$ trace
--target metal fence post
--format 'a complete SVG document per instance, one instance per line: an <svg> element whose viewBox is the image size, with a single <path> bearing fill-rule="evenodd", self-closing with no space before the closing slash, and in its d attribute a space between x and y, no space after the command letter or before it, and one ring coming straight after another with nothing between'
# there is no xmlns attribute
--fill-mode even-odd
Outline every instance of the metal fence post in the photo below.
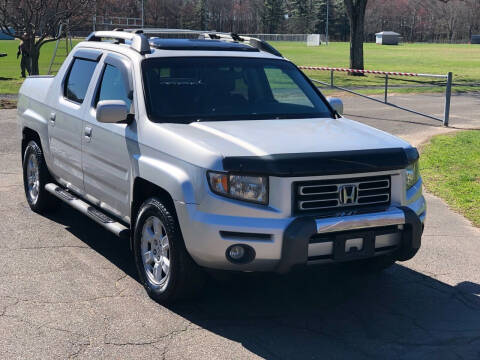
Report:
<svg viewBox="0 0 480 360"><path fill-rule="evenodd" d="M451 94L452 81L453 75L450 71L447 75L447 80L445 96L446 96L445 103L445 108L443 125L447 127L448 127L449 121L450 106Z"/></svg>
<svg viewBox="0 0 480 360"><path fill-rule="evenodd" d="M330 77L330 87L333 88L334 86L334 72L333 70L329 71L331 72Z"/></svg>
<svg viewBox="0 0 480 360"><path fill-rule="evenodd" d="M389 78L387 73L385 76L385 87L384 102L387 103L388 86L388 80Z"/></svg>

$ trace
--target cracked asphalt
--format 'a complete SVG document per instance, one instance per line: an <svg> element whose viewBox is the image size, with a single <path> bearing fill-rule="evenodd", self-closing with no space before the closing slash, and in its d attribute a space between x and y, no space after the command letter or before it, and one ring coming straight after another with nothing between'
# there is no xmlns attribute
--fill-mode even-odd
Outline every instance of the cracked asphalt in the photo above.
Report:
<svg viewBox="0 0 480 360"><path fill-rule="evenodd" d="M461 216L453 212L439 199L427 194L429 209L422 248L413 260L396 265L379 275L362 274L349 268L318 268L285 276L242 274L223 282L211 280L197 298L166 308L150 300L138 282L128 243L120 240L87 218L66 206L45 217L30 212L24 197L14 110L2 110L0 114L0 359L65 359L70 358L135 359L139 358L180 359L480 359L480 231ZM347 113L356 114L358 119L398 134L416 143L423 142L430 134L446 131L436 125L397 111L377 109L371 104L349 98L345 100ZM451 123L466 127L473 126L460 105L456 116L465 116L466 122L458 118Z"/></svg>

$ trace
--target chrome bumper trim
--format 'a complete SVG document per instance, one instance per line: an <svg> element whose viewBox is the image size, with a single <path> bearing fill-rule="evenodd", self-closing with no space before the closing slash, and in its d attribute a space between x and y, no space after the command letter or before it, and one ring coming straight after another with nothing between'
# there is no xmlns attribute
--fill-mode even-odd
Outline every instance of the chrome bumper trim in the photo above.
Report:
<svg viewBox="0 0 480 360"><path fill-rule="evenodd" d="M332 218L316 219L316 223L317 233L326 233L344 231L367 228L374 227L379 227L405 224L405 219L404 212L400 209L391 206L387 211L381 212L355 215Z"/></svg>

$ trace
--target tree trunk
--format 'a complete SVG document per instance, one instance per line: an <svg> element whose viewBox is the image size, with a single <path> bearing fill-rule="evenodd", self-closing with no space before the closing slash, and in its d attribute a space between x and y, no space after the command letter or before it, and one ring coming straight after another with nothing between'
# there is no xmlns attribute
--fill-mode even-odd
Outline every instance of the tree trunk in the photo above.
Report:
<svg viewBox="0 0 480 360"><path fill-rule="evenodd" d="M30 55L30 62L31 71L30 75L39 75L39 58L40 52L35 49Z"/></svg>
<svg viewBox="0 0 480 360"><path fill-rule="evenodd" d="M351 18L350 37L350 68L355 69L364 70L364 56L363 52L364 32L364 22L362 17Z"/></svg>
<svg viewBox="0 0 480 360"><path fill-rule="evenodd" d="M412 20L410 30L409 41L413 42L415 40L413 40L415 32L416 23L417 17L417 9L416 4L412 14Z"/></svg>
<svg viewBox="0 0 480 360"><path fill-rule="evenodd" d="M344 0L345 2L347 12L350 22L350 68L353 69L364 70L364 56L363 52L364 34L364 25L366 6L368 0ZM364 74L350 73L353 75L362 75Z"/></svg>
<svg viewBox="0 0 480 360"><path fill-rule="evenodd" d="M35 43L35 38L34 34L31 34L24 42L28 52L28 57L25 59L28 64L27 68L29 75L39 75L39 69L38 65L39 55L40 55Z"/></svg>

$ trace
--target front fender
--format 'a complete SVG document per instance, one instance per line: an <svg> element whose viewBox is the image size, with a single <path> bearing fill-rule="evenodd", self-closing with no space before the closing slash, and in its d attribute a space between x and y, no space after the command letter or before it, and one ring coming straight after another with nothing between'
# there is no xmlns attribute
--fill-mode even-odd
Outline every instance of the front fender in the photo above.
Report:
<svg viewBox="0 0 480 360"><path fill-rule="evenodd" d="M191 204L198 203L197 199L195 197L194 185L197 177L192 165L187 165L183 163L180 165L170 161L166 161L144 155L136 155L135 159L137 163L137 173L136 175L160 187L169 193L173 200Z"/></svg>

